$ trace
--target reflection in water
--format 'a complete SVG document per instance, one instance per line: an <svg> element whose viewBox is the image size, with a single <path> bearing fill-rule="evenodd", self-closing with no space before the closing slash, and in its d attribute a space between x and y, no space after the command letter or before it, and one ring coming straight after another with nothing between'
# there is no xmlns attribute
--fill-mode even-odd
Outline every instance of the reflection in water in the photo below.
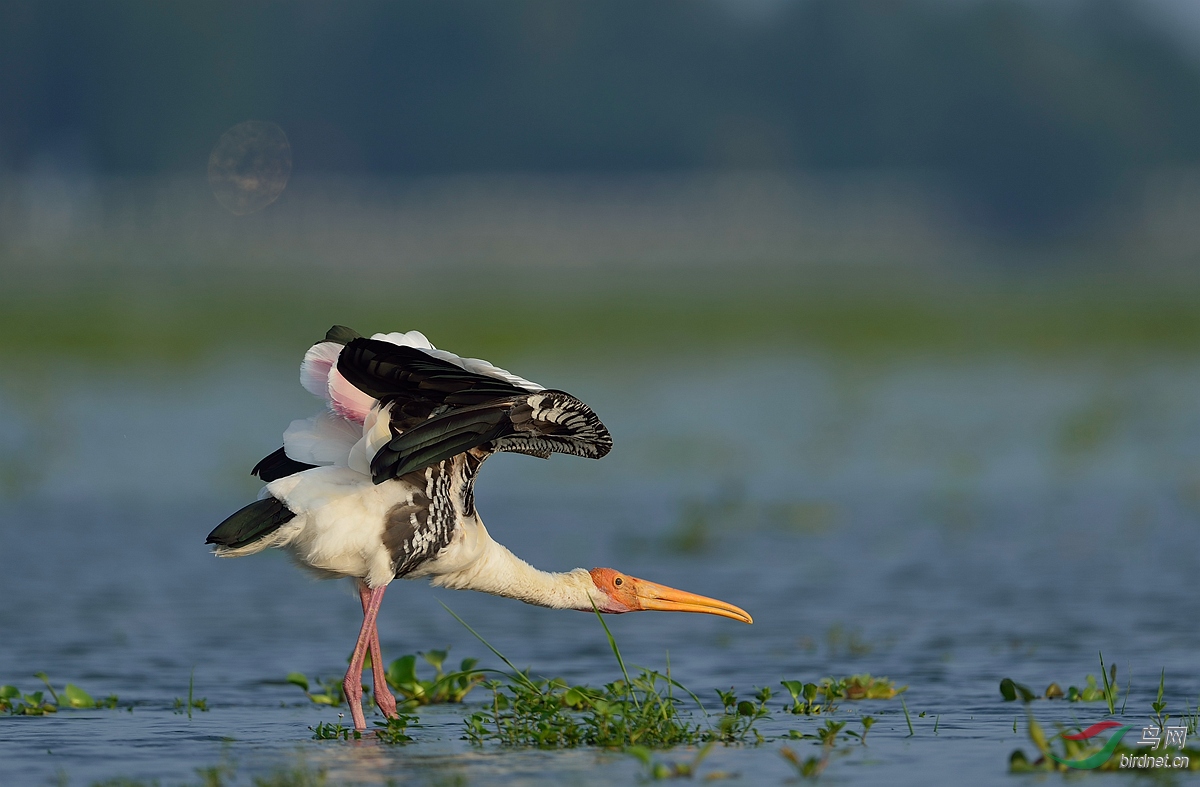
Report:
<svg viewBox="0 0 1200 787"><path fill-rule="evenodd" d="M236 215L245 215L265 208L277 199L286 187L292 168L291 148L286 135L278 125L263 121L246 121L236 125L224 133L211 153L208 163L208 179L214 195L221 205Z"/></svg>

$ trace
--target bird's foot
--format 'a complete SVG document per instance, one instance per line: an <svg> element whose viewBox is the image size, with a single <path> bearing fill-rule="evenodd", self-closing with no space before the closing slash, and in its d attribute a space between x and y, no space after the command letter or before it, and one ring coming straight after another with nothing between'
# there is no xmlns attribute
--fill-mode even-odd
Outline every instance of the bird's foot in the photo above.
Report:
<svg viewBox="0 0 1200 787"><path fill-rule="evenodd" d="M375 686L375 703L386 718L394 718L398 716L397 703L393 695L385 683L382 687L377 684Z"/></svg>
<svg viewBox="0 0 1200 787"><path fill-rule="evenodd" d="M360 680L357 676L347 676L343 683L344 694L353 719L354 727L357 731L364 731L366 727L365 716L362 707L362 686Z"/></svg>

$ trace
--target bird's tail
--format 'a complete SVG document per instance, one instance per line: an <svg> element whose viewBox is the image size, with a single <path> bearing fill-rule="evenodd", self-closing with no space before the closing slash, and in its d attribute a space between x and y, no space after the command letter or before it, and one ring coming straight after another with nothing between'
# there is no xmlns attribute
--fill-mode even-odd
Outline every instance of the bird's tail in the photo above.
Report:
<svg viewBox="0 0 1200 787"><path fill-rule="evenodd" d="M280 532L281 527L297 516L280 501L273 497L266 497L239 510L218 525L207 537L206 543L215 545L214 554L221 557L237 557L256 553L270 547L280 545L286 538L286 532Z"/></svg>

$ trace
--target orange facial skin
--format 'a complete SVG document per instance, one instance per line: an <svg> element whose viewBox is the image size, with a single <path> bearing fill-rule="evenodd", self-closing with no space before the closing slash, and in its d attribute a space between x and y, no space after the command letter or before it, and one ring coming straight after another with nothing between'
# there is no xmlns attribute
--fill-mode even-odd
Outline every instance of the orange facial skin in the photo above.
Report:
<svg viewBox="0 0 1200 787"><path fill-rule="evenodd" d="M615 614L636 611L653 610L712 614L751 624L753 620L749 614L740 608L722 601L679 590L624 574L610 568L594 568L590 572L594 584L607 597L607 603L599 606L600 611Z"/></svg>

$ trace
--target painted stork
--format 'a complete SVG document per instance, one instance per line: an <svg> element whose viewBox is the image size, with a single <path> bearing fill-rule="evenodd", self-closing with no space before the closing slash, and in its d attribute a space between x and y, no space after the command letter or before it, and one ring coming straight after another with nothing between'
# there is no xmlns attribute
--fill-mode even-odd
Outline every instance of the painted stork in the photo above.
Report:
<svg viewBox="0 0 1200 787"><path fill-rule="evenodd" d="M326 578L349 577L357 581L364 619L343 684L356 729L365 729L360 680L366 653L370 651L376 704L386 716L396 715L396 702L386 684L376 622L384 593L391 580L428 577L434 586L481 591L545 607L610 613L655 610L708 613L751 623L751 615L731 604L645 581L608 568L551 573L535 569L492 539L475 509L472 484L481 464L495 452L515 452L546 458L553 452L600 459L612 448L610 433L586 404L561 391L547 389L478 359L464 358L436 348L418 331L363 336L337 325L307 351L300 370L303 387L327 401L327 407L313 417L292 422L283 437L284 446L261 460L251 472L266 483L258 499L219 524L206 539L218 557L241 557L273 547L285 548L299 564Z"/></svg>

